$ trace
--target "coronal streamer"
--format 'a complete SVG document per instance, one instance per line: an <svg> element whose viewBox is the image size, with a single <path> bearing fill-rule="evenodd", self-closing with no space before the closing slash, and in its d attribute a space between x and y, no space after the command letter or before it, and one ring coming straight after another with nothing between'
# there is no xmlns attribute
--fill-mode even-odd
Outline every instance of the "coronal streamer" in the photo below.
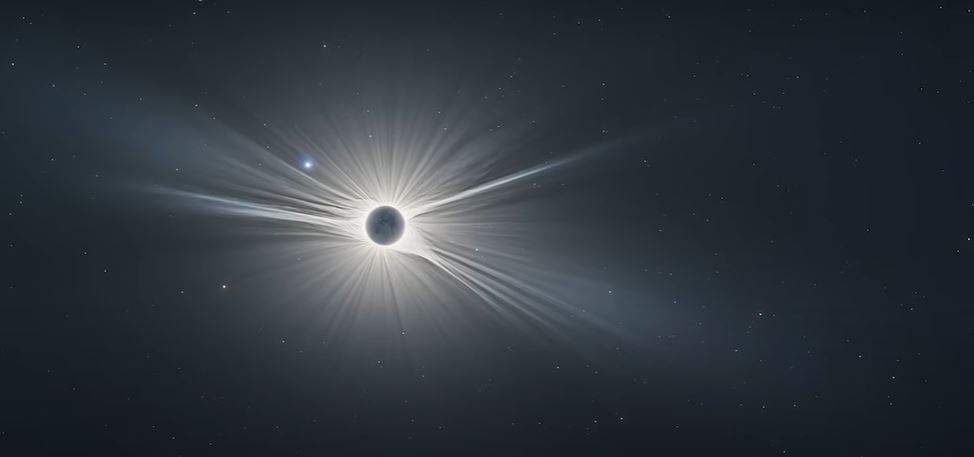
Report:
<svg viewBox="0 0 974 457"><path fill-rule="evenodd" d="M421 127L396 125L340 128L333 126L311 134L302 131L272 132L275 153L260 144L272 142L246 137L233 129L235 148L217 154L222 177L207 185L165 190L210 212L274 222L261 233L271 239L289 235L299 244L273 254L297 289L307 291L315 287L328 306L334 306L330 321L358 313L358 308L390 305L400 317L399 326L404 328L403 307L444 307L459 288L462 294L475 296L495 316L524 327L555 330L579 319L593 320L580 304L566 301L567 271L553 271L558 263L525 250L534 227L526 218L525 200L538 187L537 181L590 151L559 155L561 159L503 172L504 152L526 148L522 135L493 133L478 135L468 129L448 129L429 119ZM405 224L399 239L381 244L366 229L370 212L387 206L395 209ZM288 255L299 260L288 264Z"/></svg>

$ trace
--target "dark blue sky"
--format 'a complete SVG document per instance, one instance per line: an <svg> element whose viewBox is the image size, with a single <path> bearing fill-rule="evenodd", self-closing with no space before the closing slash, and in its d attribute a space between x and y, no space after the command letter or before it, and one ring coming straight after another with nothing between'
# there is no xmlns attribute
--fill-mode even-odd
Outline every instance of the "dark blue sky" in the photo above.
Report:
<svg viewBox="0 0 974 457"><path fill-rule="evenodd" d="M714 455L960 455L971 452L971 350L974 213L974 2L805 3L649 2L422 4L338 3L334 4L206 2L6 2L0 12L0 455ZM523 243L537 250L536 264L561 277L559 288L611 325L612 332L580 325L552 335L491 319L472 295L454 304L464 326L420 336L419 350L377 327L354 335L307 320L308 299L260 253L274 251L249 223L195 213L141 188L227 184L212 163L230 131L301 167L309 152L278 147L265 124L290 127L367 109L390 115L436 104L471 129L523 128L525 140L490 157L499 174L591 150L584 158L526 184L512 199L525 206Z"/></svg>

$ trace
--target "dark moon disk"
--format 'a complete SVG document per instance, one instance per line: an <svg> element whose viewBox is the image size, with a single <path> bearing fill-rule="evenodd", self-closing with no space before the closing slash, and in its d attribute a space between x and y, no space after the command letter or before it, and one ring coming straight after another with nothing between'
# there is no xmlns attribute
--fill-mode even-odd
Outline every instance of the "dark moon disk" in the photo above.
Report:
<svg viewBox="0 0 974 457"><path fill-rule="evenodd" d="M374 209L368 216L366 223L366 230L371 240L380 245L391 245L401 238L405 229L405 220L401 213L396 209L390 206L382 206Z"/></svg>

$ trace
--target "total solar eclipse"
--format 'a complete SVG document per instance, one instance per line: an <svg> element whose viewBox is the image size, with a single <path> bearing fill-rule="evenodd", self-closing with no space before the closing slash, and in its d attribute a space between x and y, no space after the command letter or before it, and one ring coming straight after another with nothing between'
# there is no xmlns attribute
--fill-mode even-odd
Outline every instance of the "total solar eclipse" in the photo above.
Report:
<svg viewBox="0 0 974 457"><path fill-rule="evenodd" d="M395 243L401 238L405 230L405 221L403 216L396 208L389 206L381 206L372 210L369 214L366 220L366 231L370 239L378 245L387 246Z"/></svg>
<svg viewBox="0 0 974 457"><path fill-rule="evenodd" d="M974 0L944 1L391 1L123 1L0 0L0 456L57 455L374 455L699 456L974 455L974 286Z"/></svg>

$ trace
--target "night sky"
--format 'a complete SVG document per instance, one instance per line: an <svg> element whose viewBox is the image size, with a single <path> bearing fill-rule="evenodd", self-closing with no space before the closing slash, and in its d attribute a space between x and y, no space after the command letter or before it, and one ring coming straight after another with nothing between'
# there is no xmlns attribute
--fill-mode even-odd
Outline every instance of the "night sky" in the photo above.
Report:
<svg viewBox="0 0 974 457"><path fill-rule="evenodd" d="M974 371L971 357L974 323L974 2L685 2L415 3L191 1L155 2L3 2L0 16L0 454L116 456L317 455L963 455L974 451ZM431 212L403 209L426 240L416 252L381 247L316 223L348 208L318 188L395 188L414 184L416 199L439 199ZM381 258L387 270L368 268L365 259Z"/></svg>

